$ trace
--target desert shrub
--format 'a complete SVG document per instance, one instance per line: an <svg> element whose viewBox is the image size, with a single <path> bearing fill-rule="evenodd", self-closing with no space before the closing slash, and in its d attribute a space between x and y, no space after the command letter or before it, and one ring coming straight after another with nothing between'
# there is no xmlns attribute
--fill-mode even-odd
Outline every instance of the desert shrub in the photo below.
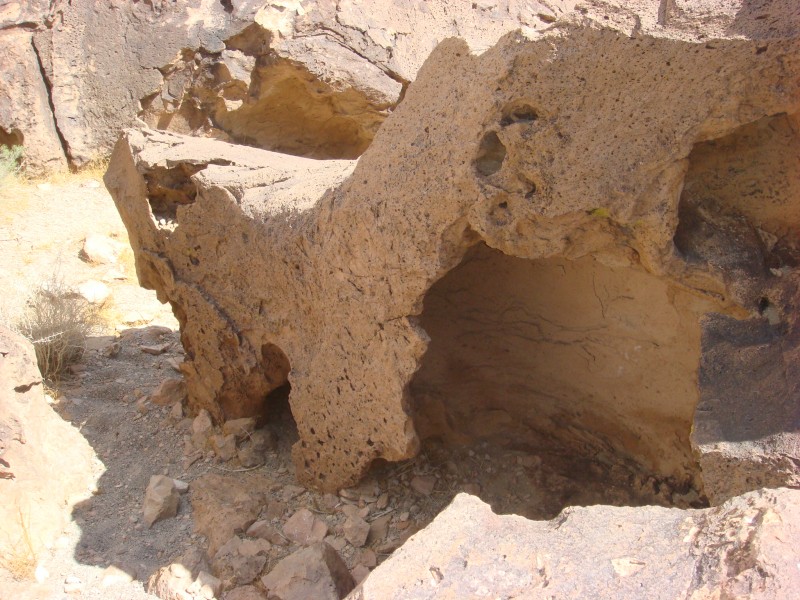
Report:
<svg viewBox="0 0 800 600"><path fill-rule="evenodd" d="M6 544L0 546L0 567L10 573L14 579L21 581L33 579L37 561L37 553L33 541L30 528L30 517L26 518L17 504L17 517L13 527L18 530L15 540L6 532ZM0 524L0 531L3 531L2 526Z"/></svg>
<svg viewBox="0 0 800 600"><path fill-rule="evenodd" d="M18 173L21 167L20 163L23 155L23 147L18 145L16 146L4 146L0 147L0 183L10 175Z"/></svg>
<svg viewBox="0 0 800 600"><path fill-rule="evenodd" d="M55 278L34 290L27 302L23 315L17 325L17 329L34 344L38 364L43 377L50 381L57 381L70 365L79 361L84 354L87 337L92 334L99 324L99 310L62 282Z"/></svg>

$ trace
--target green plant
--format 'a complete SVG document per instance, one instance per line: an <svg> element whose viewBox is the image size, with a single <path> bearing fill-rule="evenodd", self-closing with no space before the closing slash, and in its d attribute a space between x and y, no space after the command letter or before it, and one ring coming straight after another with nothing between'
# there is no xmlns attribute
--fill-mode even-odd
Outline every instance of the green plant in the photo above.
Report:
<svg viewBox="0 0 800 600"><path fill-rule="evenodd" d="M23 152L23 147L19 145L15 146L4 146L0 147L0 181L5 180L9 175L16 174L20 171Z"/></svg>
<svg viewBox="0 0 800 600"><path fill-rule="evenodd" d="M100 317L99 309L91 304L56 277L37 288L28 299L25 310L17 325L16 329L33 343L39 367L43 377L50 381L57 381L70 365L79 361L84 354L87 337L92 334L99 325Z"/></svg>

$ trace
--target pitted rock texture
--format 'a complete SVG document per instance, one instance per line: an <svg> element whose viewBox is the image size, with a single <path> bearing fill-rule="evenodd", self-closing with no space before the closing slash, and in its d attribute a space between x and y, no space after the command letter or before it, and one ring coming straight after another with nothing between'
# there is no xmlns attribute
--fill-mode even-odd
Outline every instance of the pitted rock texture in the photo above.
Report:
<svg viewBox="0 0 800 600"><path fill-rule="evenodd" d="M68 163L77 167L108 155L120 130L143 119L152 127L188 134L212 137L315 158L355 158L363 152L432 49L445 37L463 36L477 52L489 47L504 34L517 28L544 29L571 10L574 0L550 0L532 3L431 0L424 2L355 2L351 0L235 0L129 2L122 0L100 3L89 0L5 1L0 8L0 53L8 65L18 65L5 76L6 94L0 94L0 145L24 145L28 171L46 171Z"/></svg>
<svg viewBox="0 0 800 600"><path fill-rule="evenodd" d="M115 151L106 181L130 232L141 282L171 304L180 321L187 360L182 367L193 409L207 408L216 420L269 415L270 395L291 385L290 402L300 436L294 452L299 479L327 490L351 484L378 458L395 461L415 455L422 436L452 440L491 438L525 447L556 446L637 467L677 494L712 489L715 501L766 484L797 484L797 411L779 394L755 397L753 388L739 386L739 396L770 416L770 441L720 425L710 437L690 437L696 405L712 398L722 406L697 418L707 423L724 418L737 397L719 394L720 386L750 368L737 346L753 344L747 336L730 343L713 334L716 322L766 329L784 358L797 348L794 320L797 163L783 149L797 149L800 102L800 46L794 29L775 37L754 28L754 38L699 40L659 25L658 15L643 11L634 25L567 19L543 33L511 33L478 57L459 39L440 43L360 161L314 161L146 130L126 132ZM736 452L753 443L763 450L762 465L781 455L780 475L755 469ZM764 374L792 390L798 379L782 362L766 360ZM731 358L714 362L715 375L704 366L716 352ZM754 153L760 157L752 174L746 165Z"/></svg>
<svg viewBox="0 0 800 600"><path fill-rule="evenodd" d="M800 507L800 491L781 489L746 493L712 509L683 511L658 507L620 508L601 506L567 508L553 521L529 521L515 515L497 516L479 499L461 493L429 526L411 538L348 596L349 600L368 600L392 597L401 600L490 597L536 598L579 598L594 597L639 598L645 589L647 597L662 599L705 598L742 598L789 599L795 597L800 578L797 568Z"/></svg>

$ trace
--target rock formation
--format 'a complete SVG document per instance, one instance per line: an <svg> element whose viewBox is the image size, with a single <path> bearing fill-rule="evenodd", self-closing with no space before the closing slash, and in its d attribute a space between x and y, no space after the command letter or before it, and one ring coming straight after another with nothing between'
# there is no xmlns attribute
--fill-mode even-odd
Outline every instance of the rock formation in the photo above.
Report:
<svg viewBox="0 0 800 600"><path fill-rule="evenodd" d="M449 36L465 37L475 49L483 49L514 28L543 29L576 3L572 0L477 2L430 0L423 2L372 2L367 6L351 0L201 1L95 2L91 0L36 2L5 2L0 9L0 55L6 65L16 65L0 81L0 145L24 145L28 171L43 171L63 165L66 159L75 167L108 155L121 128L133 126L139 117L153 127L182 133L209 136L299 155L323 158L356 158L368 146L384 118L401 97L432 48Z"/></svg>
<svg viewBox="0 0 800 600"><path fill-rule="evenodd" d="M20 335L0 326L0 498L0 532L0 551L4 569L16 560L30 561L59 535L68 521L68 507L88 495L93 478L91 473L92 449L78 430L62 419L46 402L33 345Z"/></svg>
<svg viewBox="0 0 800 600"><path fill-rule="evenodd" d="M481 55L457 38L438 45L359 161L317 161L145 129L124 133L105 179L129 230L141 283L172 304L188 357L182 368L193 410L207 409L216 421L244 417L268 418L274 395L288 390L300 438L294 451L298 478L325 490L356 482L376 459L396 461L415 455L422 439L434 437L453 442L486 439L528 447L557 448L635 473L666 497L715 501L762 486L800 484L800 411L796 399L798 240L800 57L797 9L790 3L697 13L695 4L644 2L633 11L588 4L541 33L528 29L507 34Z"/></svg>
<svg viewBox="0 0 800 600"><path fill-rule="evenodd" d="M582 598L595 597L638 598L643 596L662 599L695 598L792 598L800 584L797 567L800 514L800 491L782 489L751 492L712 509L683 511L658 507L622 508L602 506L569 508L553 521L528 521L515 515L497 516L477 498L462 494L425 529L409 540L347 597L351 600L396 599L504 597L513 598Z"/></svg>

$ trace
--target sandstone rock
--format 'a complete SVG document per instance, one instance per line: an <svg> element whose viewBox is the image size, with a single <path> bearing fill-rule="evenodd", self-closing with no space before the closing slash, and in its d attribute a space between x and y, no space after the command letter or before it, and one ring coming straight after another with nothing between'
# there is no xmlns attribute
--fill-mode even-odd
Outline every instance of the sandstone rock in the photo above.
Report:
<svg viewBox="0 0 800 600"><path fill-rule="evenodd" d="M243 542L241 538L234 536L219 549L213 559L214 573L224 581L234 585L245 585L254 581L264 567L267 560L265 556L257 554L244 554L240 551Z"/></svg>
<svg viewBox="0 0 800 600"><path fill-rule="evenodd" d="M247 528L246 532L247 536L260 538L267 540L273 544L284 546L289 544L287 538L278 531L277 528L267 521L260 520L255 522Z"/></svg>
<svg viewBox="0 0 800 600"><path fill-rule="evenodd" d="M236 438L232 435L214 435L210 437L211 442L211 446L219 459L226 462L232 459L236 456Z"/></svg>
<svg viewBox="0 0 800 600"><path fill-rule="evenodd" d="M254 586L241 586L243 587L238 587L227 592L223 597L224 600L267 600L267 598L259 589Z"/></svg>
<svg viewBox="0 0 800 600"><path fill-rule="evenodd" d="M598 5L582 16L560 18L545 33L509 34L478 56L461 40L439 44L359 162L313 161L145 130L128 132L118 144L106 180L132 237L140 281L174 306L182 325L182 343L192 351L183 366L192 410L206 409L218 420L268 414L268 394L291 384L290 405L301 437L294 449L295 470L302 483L330 491L354 484L375 459L400 460L414 456L422 439L433 437L459 443L487 437L595 456L600 451L655 478L666 492L720 488L721 469L699 472L711 445L689 439L699 401L719 397L697 374L704 358L726 349L711 315L758 329L772 314L771 344L786 358L795 350L793 306L797 165L783 160L797 150L798 77L796 25L785 25L774 37L742 6L742 20L719 16L729 27L713 43L660 17L654 3L618 13ZM774 395L757 398L743 388L752 405L784 418L765 428L772 440L754 460L767 475L730 450L723 457L738 488L795 481L780 455L796 445L796 409ZM796 376L771 359L763 368L792 389ZM711 440L743 446L734 429L718 426ZM733 190L724 183L729 164L748 169ZM751 177L767 202L747 202L744 181ZM769 159L747 168L753 145ZM251 274L269 272L269 284Z"/></svg>
<svg viewBox="0 0 800 600"><path fill-rule="evenodd" d="M222 429L224 435L234 435L237 441L241 441L250 436L255 430L255 418L243 418L241 419L235 419L227 421L223 424Z"/></svg>
<svg viewBox="0 0 800 600"><path fill-rule="evenodd" d="M0 325L0 499L0 521L4 533L0 537L0 554L13 557L28 536L37 552L53 542L69 522L69 512L75 503L86 497L89 484L93 482L92 465L93 451L82 434L53 410L46 400L33 346L23 337Z"/></svg>
<svg viewBox="0 0 800 600"><path fill-rule="evenodd" d="M180 378L170 378L163 380L150 396L150 400L155 404L162 406L167 406L182 403L186 397L186 390L184 381Z"/></svg>
<svg viewBox="0 0 800 600"><path fill-rule="evenodd" d="M268 575L264 576L261 580L269 595L280 600L303 600L311 598L322 600L340 600L350 592L354 585L353 579L342 559L331 547L323 542L297 551L279 562Z"/></svg>
<svg viewBox="0 0 800 600"><path fill-rule="evenodd" d="M0 83L0 145L9 146L22 145L24 150L24 166L30 173L39 174L49 171L65 169L67 165L48 100L48 91L42 78L39 57L33 45L33 36L31 31L18 28L0 30L0 55L5 66Z"/></svg>
<svg viewBox="0 0 800 600"><path fill-rule="evenodd" d="M211 600L218 598L222 588L222 582L211 574L201 570L193 583L187 588L187 592L202 599Z"/></svg>
<svg viewBox="0 0 800 600"><path fill-rule="evenodd" d="M684 511L657 507L621 508L602 506L567 508L555 521L528 521L518 516L495 516L488 506L476 498L462 494L428 526L374 570L348 598L364 600L390 597L395 599L493 597L640 597L643 589L660 598L712 597L719 594L756 598L791 598L800 580L797 569L791 568L798 559L798 549L788 541L797 535L800 490L762 490L737 497L717 508Z"/></svg>
<svg viewBox="0 0 800 600"><path fill-rule="evenodd" d="M179 502L179 493L175 485L174 480L163 475L153 475L150 480L145 493L145 497L143 507L143 519L149 528L157 521L173 517L177 514Z"/></svg>
<svg viewBox="0 0 800 600"><path fill-rule="evenodd" d="M352 572L351 572L355 583L358 584L364 580L370 573L370 569L366 566L362 564L358 564L353 568Z"/></svg>
<svg viewBox="0 0 800 600"><path fill-rule="evenodd" d="M111 296L111 289L105 284L99 281L93 280L89 280L78 285L77 290L78 294L91 304L102 304Z"/></svg>
<svg viewBox="0 0 800 600"><path fill-rule="evenodd" d="M370 524L369 534L367 540L368 544L380 543L385 539L388 533L389 525L391 519L391 515L384 515L373 520Z"/></svg>
<svg viewBox="0 0 800 600"><path fill-rule="evenodd" d="M221 546L236 534L245 532L255 522L264 503L264 490L268 490L271 481L259 475L253 475L245 481L235 477L224 476L211 473L194 479L191 486L191 500L195 530L208 538L208 555L213 556Z"/></svg>
<svg viewBox="0 0 800 600"><path fill-rule="evenodd" d="M348 518L343 525L343 533L346 539L355 547L360 547L365 544L370 531L370 526L368 523L358 516L355 515Z"/></svg>
<svg viewBox="0 0 800 600"><path fill-rule="evenodd" d="M157 596L163 600L186 600L189 588L201 572L209 572L210 568L202 551L198 548L191 548L173 563L158 570L149 578L147 585L147 592Z"/></svg>
<svg viewBox="0 0 800 600"><path fill-rule="evenodd" d="M109 237L96 234L92 234L85 238L80 255L82 259L95 264L113 264L117 262L121 254L125 248L125 245Z"/></svg>
<svg viewBox="0 0 800 600"><path fill-rule="evenodd" d="M198 450L204 450L214 432L213 423L207 410L202 409L197 415L192 422L192 428L191 441L194 448Z"/></svg>
<svg viewBox="0 0 800 600"><path fill-rule="evenodd" d="M327 534L328 528L325 522L315 517L313 513L307 509L301 508L290 517L283 526L283 531L287 538L300 545L307 546L322 542Z"/></svg>
<svg viewBox="0 0 800 600"><path fill-rule="evenodd" d="M150 345L140 346L140 350L146 354L157 356L165 353L170 347L170 343L164 343L157 345Z"/></svg>
<svg viewBox="0 0 800 600"><path fill-rule="evenodd" d="M430 476L416 476L411 480L410 485L413 490L421 495L428 496L433 492L436 484L436 477Z"/></svg>

